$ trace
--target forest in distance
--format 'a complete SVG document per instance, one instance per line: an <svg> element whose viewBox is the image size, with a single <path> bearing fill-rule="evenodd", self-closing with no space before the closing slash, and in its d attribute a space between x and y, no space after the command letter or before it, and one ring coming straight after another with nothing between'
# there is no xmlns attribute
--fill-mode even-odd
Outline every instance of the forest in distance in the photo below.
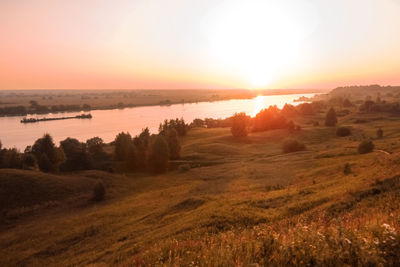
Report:
<svg viewBox="0 0 400 267"><path fill-rule="evenodd" d="M317 95L311 102L294 105L286 105L281 109L271 106L251 117L240 111L225 119L198 118L189 123L181 119L167 120L160 124L158 133L150 133L147 128L135 137L125 132L120 132L112 143L105 143L97 136L82 142L72 137L55 144L48 133L21 152L11 148L0 148L0 209L3 216L0 222L1 263L46 263L51 258L64 265L79 265L91 263L147 265L154 264L174 266L179 265L222 266L259 264L264 265L385 265L394 266L398 264L400 209L397 201L400 191L398 164L400 148L398 123L400 119L400 87L371 86L336 88L327 94ZM59 228L48 227L58 221L65 221L65 225ZM35 232L33 239L26 239L31 230ZM70 208L67 214L60 211L66 207ZM371 219L370 212L380 215ZM37 245L32 251L32 241Z"/></svg>
<svg viewBox="0 0 400 267"><path fill-rule="evenodd" d="M51 90L18 90L0 91L0 116L25 116L29 114L42 114L64 112L99 110L118 109L133 107L159 105L166 105L203 102L228 100L235 99L248 99L253 98L259 95L271 95L324 92L327 90L310 89L306 90L291 89L285 90L241 90L237 89L225 90L188 90L183 89L181 90L59 90L55 91Z"/></svg>

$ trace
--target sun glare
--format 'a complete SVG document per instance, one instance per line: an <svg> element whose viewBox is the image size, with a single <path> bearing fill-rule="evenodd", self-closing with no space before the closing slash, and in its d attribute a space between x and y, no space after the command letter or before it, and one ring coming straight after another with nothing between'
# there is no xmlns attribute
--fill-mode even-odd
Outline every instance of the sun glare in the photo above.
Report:
<svg viewBox="0 0 400 267"><path fill-rule="evenodd" d="M264 99L262 95L260 95L255 98L254 112L253 110L252 118L253 117L255 117L257 113L258 114L264 107Z"/></svg>
<svg viewBox="0 0 400 267"><path fill-rule="evenodd" d="M254 88L261 88L271 82L284 70L284 66L291 62L295 61L296 56L301 48L303 40L315 29L315 12L310 4L304 0L295 1L273 1L251 0L248 1L226 1L220 6L207 18L209 27L206 27L209 43L219 64L233 73L242 78L245 83Z"/></svg>

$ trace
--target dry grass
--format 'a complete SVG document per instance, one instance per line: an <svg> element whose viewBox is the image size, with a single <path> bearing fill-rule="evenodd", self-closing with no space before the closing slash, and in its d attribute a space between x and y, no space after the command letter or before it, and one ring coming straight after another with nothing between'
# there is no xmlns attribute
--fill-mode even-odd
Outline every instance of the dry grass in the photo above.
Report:
<svg viewBox="0 0 400 267"><path fill-rule="evenodd" d="M400 172L398 165L400 148L393 144L400 136L397 120L386 120L384 124L385 139L375 141L379 149L391 148L391 156L378 152L362 155L357 154L358 135L372 135L377 122L351 125L357 136L335 137L335 129L305 126L303 131L291 134L281 130L253 134L244 140L236 140L231 137L229 129L193 129L183 141L183 159L191 160L192 168L185 172L173 171L161 176L145 176L140 174L123 176L96 172L87 172L78 174L83 179L104 179L111 194L102 204L90 203L81 207L71 206L67 209L31 216L0 233L0 265L128 265L211 266L288 265L380 265L396 265L399 248L400 211L398 201L400 192L399 183L396 177ZM297 139L306 145L307 151L285 154L281 152L282 141L289 136ZM342 174L345 163L351 164L352 173L347 175ZM206 166L202 163L214 160L218 164ZM350 125L351 118L343 118L342 122Z"/></svg>

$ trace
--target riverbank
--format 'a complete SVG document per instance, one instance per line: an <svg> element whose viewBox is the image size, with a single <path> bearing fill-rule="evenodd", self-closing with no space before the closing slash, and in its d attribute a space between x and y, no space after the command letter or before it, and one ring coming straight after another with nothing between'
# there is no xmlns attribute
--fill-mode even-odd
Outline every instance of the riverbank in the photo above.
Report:
<svg viewBox="0 0 400 267"><path fill-rule="evenodd" d="M23 116L37 114L43 114L69 112L75 112L99 110L108 110L150 106L165 106L177 104L185 104L205 102L211 102L238 99L251 99L259 95L282 95L295 94L320 93L326 91L313 89L307 90L299 90L295 89L285 90L218 90L203 89L205 90L121 90L117 91L113 90L59 90L55 91L45 90L28 90L0 91L0 117L11 116Z"/></svg>

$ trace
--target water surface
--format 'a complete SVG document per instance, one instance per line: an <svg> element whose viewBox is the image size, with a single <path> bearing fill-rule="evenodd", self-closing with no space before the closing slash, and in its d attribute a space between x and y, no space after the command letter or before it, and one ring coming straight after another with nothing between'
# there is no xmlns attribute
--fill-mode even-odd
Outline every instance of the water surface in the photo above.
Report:
<svg viewBox="0 0 400 267"><path fill-rule="evenodd" d="M93 119L75 119L52 121L45 121L41 122L24 124L19 122L23 117L19 116L15 117L0 117L0 140L5 148L14 147L23 151L26 146L33 144L35 140L41 137L44 133L48 133L52 135L56 143L68 137L72 137L84 142L88 139L95 136L99 136L106 142L112 141L119 132L128 131L133 136L139 133L143 128L148 127L152 133L157 133L159 124L166 119L183 118L186 122L190 122L197 118L225 118L230 116L237 112L244 112L249 115L254 116L258 111L271 105L276 105L281 109L285 103L292 104L298 104L302 102L293 102L301 96L311 97L315 94L292 94L289 95L259 96L253 99L230 100L211 102L204 102L188 104L179 104L168 106L151 106L110 110L92 110ZM73 116L80 114L80 112L63 113L40 115L32 115L27 117L42 118Z"/></svg>

